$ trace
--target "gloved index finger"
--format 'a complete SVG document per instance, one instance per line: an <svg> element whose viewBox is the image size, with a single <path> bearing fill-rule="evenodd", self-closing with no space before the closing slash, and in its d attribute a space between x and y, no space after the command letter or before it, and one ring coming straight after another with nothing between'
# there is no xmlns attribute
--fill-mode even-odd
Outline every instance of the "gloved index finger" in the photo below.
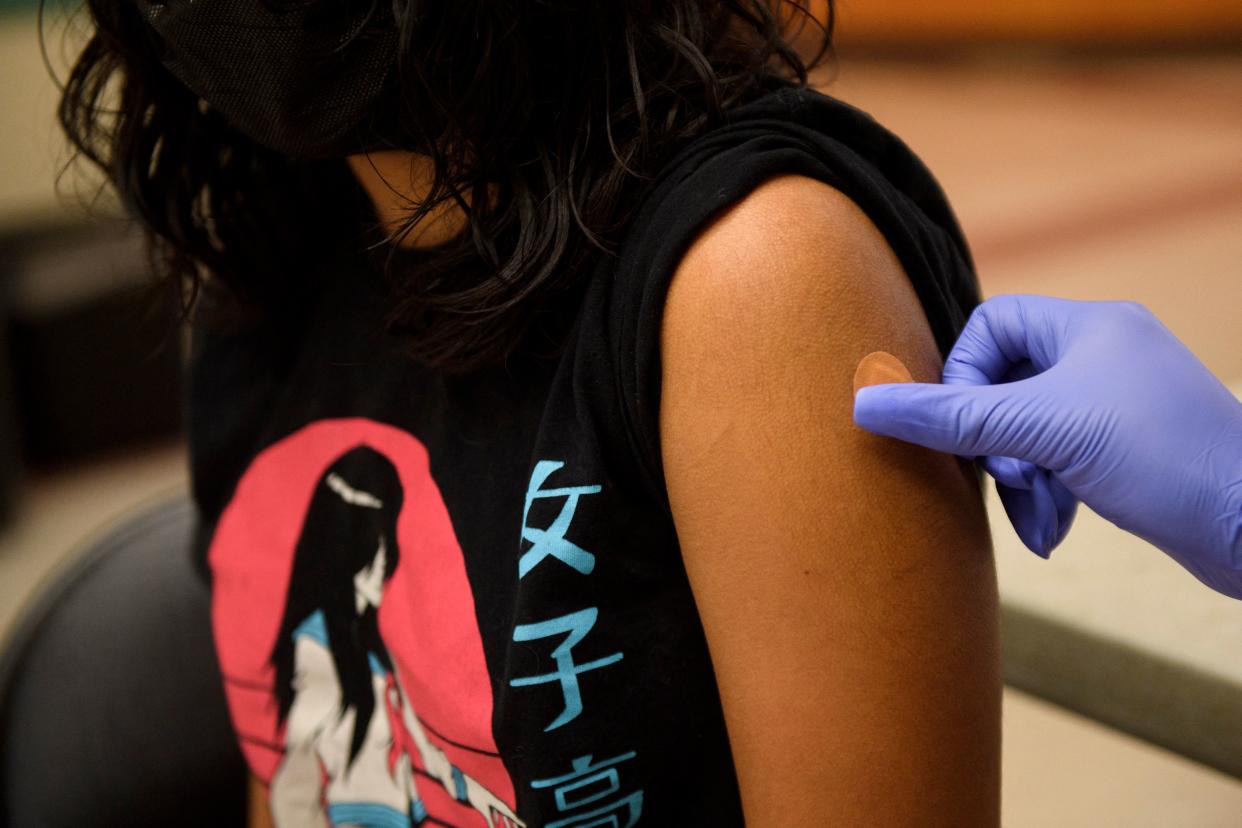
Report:
<svg viewBox="0 0 1242 828"><path fill-rule="evenodd" d="M943 383L949 385L968 385L977 386L997 384L1004 381L1012 366L1028 358L1024 348L1015 348L1016 344L1026 341L1022 335L1015 336L1014 326L1021 326L1020 298L1015 296L1004 296L986 300L973 311L947 358L942 375Z"/></svg>

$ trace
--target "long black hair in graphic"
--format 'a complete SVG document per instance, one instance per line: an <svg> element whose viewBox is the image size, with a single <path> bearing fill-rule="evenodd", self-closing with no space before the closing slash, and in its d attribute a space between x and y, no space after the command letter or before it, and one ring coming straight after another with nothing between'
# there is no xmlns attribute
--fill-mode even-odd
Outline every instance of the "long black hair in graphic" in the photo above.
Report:
<svg viewBox="0 0 1242 828"><path fill-rule="evenodd" d="M352 708L356 713L350 742L349 763L355 758L362 745L375 705L369 657L373 654L389 671L393 667L379 632L376 607L367 604L359 614L356 606L354 576L372 563L382 542L385 549L384 582L391 577L399 560L396 525L404 497L396 469L386 457L368 446L357 446L339 457L322 475L313 494L298 541L288 587L284 613L270 659L276 673L275 694L278 705L278 721L284 723L294 702L294 631L312 612L322 611L326 625L328 644L341 688L341 716Z"/></svg>

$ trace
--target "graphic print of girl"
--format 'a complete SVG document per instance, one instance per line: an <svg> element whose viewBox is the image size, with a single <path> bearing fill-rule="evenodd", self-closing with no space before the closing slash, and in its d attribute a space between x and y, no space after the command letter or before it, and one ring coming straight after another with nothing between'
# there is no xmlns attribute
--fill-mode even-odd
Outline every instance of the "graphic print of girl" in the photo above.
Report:
<svg viewBox="0 0 1242 828"><path fill-rule="evenodd" d="M270 658L276 676L275 691L279 722L284 725L284 755L272 779L268 797L276 826L355 825L369 828L420 825L429 817L419 793L419 784L439 784L457 801L473 807L495 828L523 825L506 804L452 763L428 738L408 699L379 631L378 612L386 585L399 563L396 526L404 495L393 463L373 449L360 445L338 458L317 483L297 544L282 621Z"/></svg>

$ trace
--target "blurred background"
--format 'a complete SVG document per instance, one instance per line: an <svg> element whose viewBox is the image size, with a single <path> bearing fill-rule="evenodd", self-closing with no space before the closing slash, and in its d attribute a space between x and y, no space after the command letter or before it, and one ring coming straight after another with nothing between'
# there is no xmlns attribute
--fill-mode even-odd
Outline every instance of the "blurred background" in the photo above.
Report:
<svg viewBox="0 0 1242 828"><path fill-rule="evenodd" d="M1242 4L1235 0L1111 1L1105 0L839 0L837 60L815 78L822 89L866 109L907 141L940 177L973 245L985 294L1036 292L1081 299L1134 299L1149 305L1236 394L1242 392ZM68 155L53 118L58 91L40 52L33 1L0 0L0 632L5 637L37 590L126 512L185 491L175 302L148 286L140 238L82 166L60 174ZM1157 552L1082 510L1075 531L1047 563L1022 548L994 498L990 505L1002 589L1006 678L1004 824L1011 826L1242 826L1242 604L1210 592ZM63 78L83 23L53 1L46 20L48 64Z"/></svg>

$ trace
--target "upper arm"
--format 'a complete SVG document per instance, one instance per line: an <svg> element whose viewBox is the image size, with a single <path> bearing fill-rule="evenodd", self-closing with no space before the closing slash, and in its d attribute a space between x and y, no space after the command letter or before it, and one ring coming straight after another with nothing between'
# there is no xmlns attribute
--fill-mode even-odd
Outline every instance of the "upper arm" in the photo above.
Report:
<svg viewBox="0 0 1242 828"><path fill-rule="evenodd" d="M273 822L269 805L267 788L258 777L251 773L248 778L248 805L247 824L248 828L274 828Z"/></svg>
<svg viewBox="0 0 1242 828"><path fill-rule="evenodd" d="M852 423L852 377L859 358L874 350L890 351L904 361L918 381L939 379L940 358L913 289L881 234L849 199L812 178L788 176L772 179L712 223L696 240L677 269L665 306L662 334L661 444L668 493L684 559L714 664L749 825L853 824L995 824L999 819L1000 680L996 581L978 484L950 457L866 434Z"/></svg>

